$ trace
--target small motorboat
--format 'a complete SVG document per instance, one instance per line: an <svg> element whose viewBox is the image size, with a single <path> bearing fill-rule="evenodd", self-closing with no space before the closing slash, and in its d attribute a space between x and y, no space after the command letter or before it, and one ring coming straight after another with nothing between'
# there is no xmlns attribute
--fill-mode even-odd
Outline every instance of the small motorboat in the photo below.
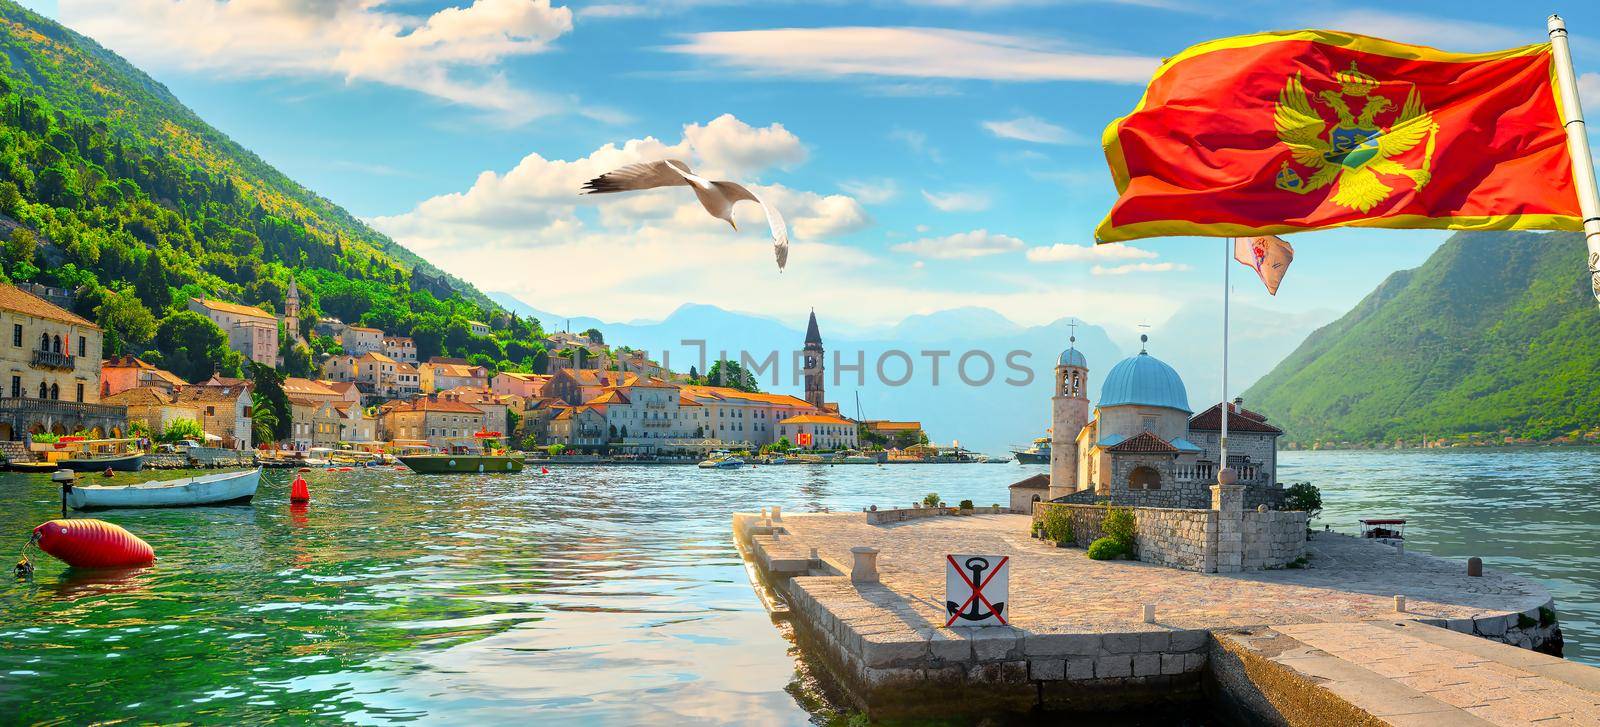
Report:
<svg viewBox="0 0 1600 727"><path fill-rule="evenodd" d="M48 473L53 472L59 468L58 464L54 462L42 461L29 461L13 460L7 463L7 469L14 472L31 473Z"/></svg>
<svg viewBox="0 0 1600 727"><path fill-rule="evenodd" d="M73 485L66 495L67 505L78 510L117 508L211 506L248 503L255 495L260 481L261 469L240 470L172 480L147 482L128 485Z"/></svg>
<svg viewBox="0 0 1600 727"><path fill-rule="evenodd" d="M744 460L729 453L728 452L715 452L707 459L698 463L698 467L704 469L736 469L746 464Z"/></svg>
<svg viewBox="0 0 1600 727"><path fill-rule="evenodd" d="M85 439L75 436L67 436L52 444L55 450L70 450L55 460L60 468L79 472L111 470L129 472L141 471L144 463L144 453L136 447L138 440L131 438L105 439Z"/></svg>

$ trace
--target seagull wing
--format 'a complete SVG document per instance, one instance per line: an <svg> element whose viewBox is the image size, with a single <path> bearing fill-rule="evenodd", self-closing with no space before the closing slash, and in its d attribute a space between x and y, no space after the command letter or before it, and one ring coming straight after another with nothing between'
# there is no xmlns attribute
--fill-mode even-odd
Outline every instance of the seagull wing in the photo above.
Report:
<svg viewBox="0 0 1600 727"><path fill-rule="evenodd" d="M774 254L781 272L785 268L790 245L786 223L779 210L742 185L726 181L717 181L710 183L732 202L747 200L754 202L761 206L766 215L774 241Z"/></svg>
<svg viewBox="0 0 1600 727"><path fill-rule="evenodd" d="M691 182L685 177L689 169L684 162L676 160L660 160L660 161L629 164L590 180L583 186L584 194L607 193L642 190L668 186L688 186ZM675 165L682 170L675 169L670 165Z"/></svg>

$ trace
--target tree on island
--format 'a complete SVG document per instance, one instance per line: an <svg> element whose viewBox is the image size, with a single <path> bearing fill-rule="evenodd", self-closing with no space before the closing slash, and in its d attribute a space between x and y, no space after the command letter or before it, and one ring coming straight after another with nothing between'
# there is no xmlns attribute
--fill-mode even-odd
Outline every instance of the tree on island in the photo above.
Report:
<svg viewBox="0 0 1600 727"><path fill-rule="evenodd" d="M732 388L740 391L754 393L760 392L757 380L752 373L737 362L729 360L718 360L708 369L705 379L707 385Z"/></svg>

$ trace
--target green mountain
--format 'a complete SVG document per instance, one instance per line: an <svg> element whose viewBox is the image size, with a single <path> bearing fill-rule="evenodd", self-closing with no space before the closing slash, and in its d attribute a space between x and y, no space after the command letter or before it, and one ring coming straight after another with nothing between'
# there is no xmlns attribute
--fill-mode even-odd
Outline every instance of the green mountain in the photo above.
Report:
<svg viewBox="0 0 1600 727"><path fill-rule="evenodd" d="M1481 232L1456 234L1418 268L1394 273L1344 317L1312 333L1302 345L1243 395L1256 408L1284 427L1291 443L1378 443L1450 436L1497 442L1507 435L1543 440L1585 433L1600 427L1600 314L1589 288L1582 236L1570 233Z"/></svg>
<svg viewBox="0 0 1600 727"><path fill-rule="evenodd" d="M159 83L99 44L8 0L0 0L0 241L0 278L76 290L75 310L108 329L108 354L129 352L162 359L179 374L233 373L242 363L214 346L214 335L182 312L188 297L204 296L280 310L292 275L302 291L302 332L312 344L298 347L285 363L290 373L306 374L315 355L338 350L337 342L308 335L318 314L416 337L420 356L460 355L499 369L536 369L545 366L538 322L510 315L472 286L445 274L331 202L302 187L200 119ZM493 335L473 336L467 321L490 323Z"/></svg>

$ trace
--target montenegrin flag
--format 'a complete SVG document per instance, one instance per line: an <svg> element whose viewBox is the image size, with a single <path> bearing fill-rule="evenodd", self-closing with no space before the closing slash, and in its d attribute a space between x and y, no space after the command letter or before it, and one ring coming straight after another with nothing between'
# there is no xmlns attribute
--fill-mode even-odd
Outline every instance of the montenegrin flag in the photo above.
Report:
<svg viewBox="0 0 1600 727"><path fill-rule="evenodd" d="M1460 54L1333 31L1292 31L1226 38L1193 47L1162 63L1135 110L1106 128L1103 142L1119 198L1095 233L1099 243L1175 235L1246 237L1346 226L1451 229L1582 229L1549 43L1480 54Z"/></svg>

